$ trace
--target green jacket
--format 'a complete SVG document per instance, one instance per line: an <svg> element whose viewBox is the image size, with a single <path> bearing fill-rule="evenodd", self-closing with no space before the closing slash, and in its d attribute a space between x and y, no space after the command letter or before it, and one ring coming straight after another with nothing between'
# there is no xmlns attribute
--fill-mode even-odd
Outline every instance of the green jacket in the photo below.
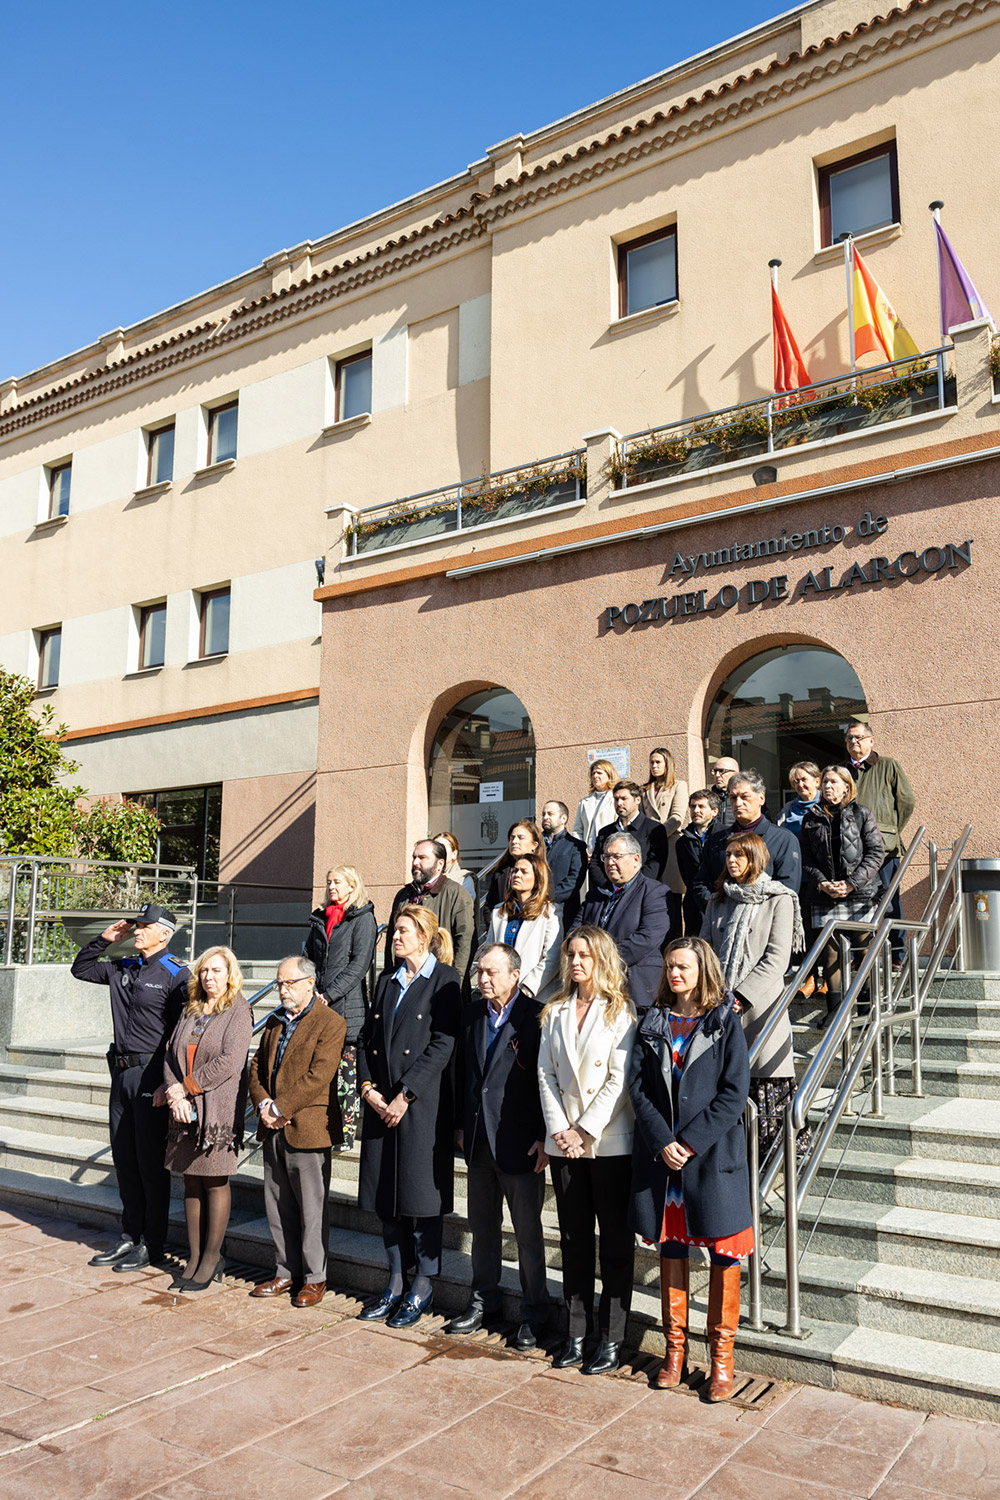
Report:
<svg viewBox="0 0 1000 1500"><path fill-rule="evenodd" d="M871 810L882 834L887 858L896 856L905 851L902 835L902 830L914 811L916 799L906 774L898 762L892 758L872 752L871 756L857 771L857 801Z"/></svg>

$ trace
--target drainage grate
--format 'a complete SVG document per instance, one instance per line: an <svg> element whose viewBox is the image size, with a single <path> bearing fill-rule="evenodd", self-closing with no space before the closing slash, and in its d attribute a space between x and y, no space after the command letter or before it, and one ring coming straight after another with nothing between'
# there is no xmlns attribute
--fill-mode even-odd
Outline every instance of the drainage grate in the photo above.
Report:
<svg viewBox="0 0 1000 1500"><path fill-rule="evenodd" d="M778 1396L789 1388L789 1383L736 1370L735 1375L734 1395L724 1404L757 1411L766 1408ZM662 1362L659 1357L638 1354L630 1358L626 1358L614 1378L651 1383ZM675 1394L703 1399L703 1391L708 1382L709 1370L707 1366L690 1364L686 1379L678 1386L663 1394Z"/></svg>

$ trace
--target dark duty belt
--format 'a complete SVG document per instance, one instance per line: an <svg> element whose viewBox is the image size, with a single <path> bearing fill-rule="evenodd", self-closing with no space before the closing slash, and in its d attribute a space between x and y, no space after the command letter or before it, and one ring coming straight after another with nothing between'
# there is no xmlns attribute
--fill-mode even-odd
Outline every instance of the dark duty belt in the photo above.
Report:
<svg viewBox="0 0 1000 1500"><path fill-rule="evenodd" d="M135 1053L119 1052L112 1048L108 1054L111 1067L123 1070L135 1067L146 1067L157 1054L151 1053Z"/></svg>

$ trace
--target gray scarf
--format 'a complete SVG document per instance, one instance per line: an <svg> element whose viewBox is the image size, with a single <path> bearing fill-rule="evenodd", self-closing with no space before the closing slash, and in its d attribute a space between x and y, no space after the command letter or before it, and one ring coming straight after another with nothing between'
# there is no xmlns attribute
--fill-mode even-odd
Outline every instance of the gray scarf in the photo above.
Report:
<svg viewBox="0 0 1000 1500"><path fill-rule="evenodd" d="M753 966L749 951L749 939L754 920L754 909L773 897L784 897L791 900L793 907L792 952L802 952L805 946L805 936L797 894L767 875L763 874L753 882L740 884L727 879L723 884L722 895L733 903L724 931L721 949L717 955L728 985L734 991Z"/></svg>

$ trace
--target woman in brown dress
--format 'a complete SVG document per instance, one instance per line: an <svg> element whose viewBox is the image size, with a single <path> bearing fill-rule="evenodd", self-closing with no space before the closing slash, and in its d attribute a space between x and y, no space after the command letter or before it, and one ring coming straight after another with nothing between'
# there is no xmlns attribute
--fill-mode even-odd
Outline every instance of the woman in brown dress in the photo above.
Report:
<svg viewBox="0 0 1000 1500"><path fill-rule="evenodd" d="M164 1083L153 1102L167 1105L171 1114L165 1163L170 1172L183 1175L185 1214L189 1245L189 1260L172 1285L186 1292L205 1290L223 1274L222 1246L231 1211L230 1176L236 1167L246 1109L246 1063L252 1032L252 1015L242 992L242 975L234 954L228 947L212 947L192 965L187 1005L168 1043L164 1066Z"/></svg>

